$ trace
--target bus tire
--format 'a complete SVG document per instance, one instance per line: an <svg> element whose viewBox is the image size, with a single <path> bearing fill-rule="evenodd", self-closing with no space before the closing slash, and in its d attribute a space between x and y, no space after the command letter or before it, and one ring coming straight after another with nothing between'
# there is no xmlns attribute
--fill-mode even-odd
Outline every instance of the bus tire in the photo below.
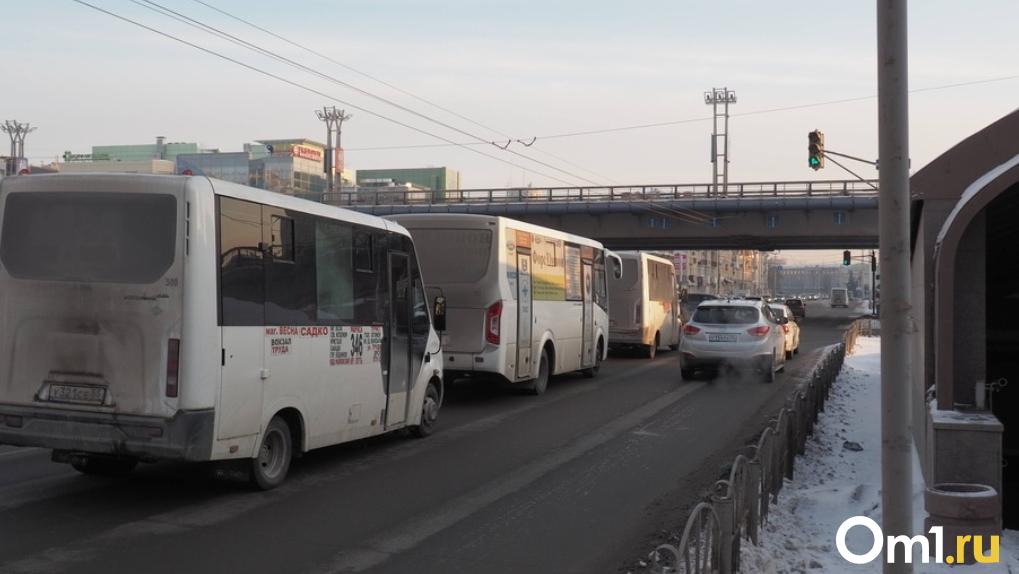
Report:
<svg viewBox="0 0 1019 574"><path fill-rule="evenodd" d="M74 469L83 474L89 475L111 477L124 477L130 474L137 465L139 460L132 458L119 458L97 457L87 456L80 460L72 460L71 465Z"/></svg>
<svg viewBox="0 0 1019 574"><path fill-rule="evenodd" d="M541 353L538 371L538 376L530 381L527 387L527 393L533 395L542 395L547 389L548 381L550 377L549 359L547 351L544 348Z"/></svg>
<svg viewBox="0 0 1019 574"><path fill-rule="evenodd" d="M600 340L596 349L595 363L593 367L587 368L582 370L582 374L587 378L594 378L599 372L603 354L601 341Z"/></svg>
<svg viewBox="0 0 1019 574"><path fill-rule="evenodd" d="M645 348L644 353L646 358L653 360L656 355L658 347L660 344L660 334L656 332L653 343Z"/></svg>
<svg viewBox="0 0 1019 574"><path fill-rule="evenodd" d="M280 416L274 416L266 428L256 457L251 459L250 479L253 485L262 490L270 490L283 483L287 475L293 454L293 442L290 428Z"/></svg>
<svg viewBox="0 0 1019 574"><path fill-rule="evenodd" d="M433 433L437 422L439 411L441 407L441 394L438 387L434 381L430 381L426 389L422 407L421 421L419 425L410 426L410 431L413 436L420 438L427 437Z"/></svg>

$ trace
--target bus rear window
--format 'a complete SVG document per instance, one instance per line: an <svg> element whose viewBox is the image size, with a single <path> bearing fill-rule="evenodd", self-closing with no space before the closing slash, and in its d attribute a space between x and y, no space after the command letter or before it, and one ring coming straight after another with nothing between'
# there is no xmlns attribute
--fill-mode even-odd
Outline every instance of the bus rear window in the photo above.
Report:
<svg viewBox="0 0 1019 574"><path fill-rule="evenodd" d="M134 193L32 192L10 194L6 201L0 237L0 259L10 275L18 279L64 281L146 284L155 282L171 267L175 256L177 210L175 198L171 195Z"/></svg>
<svg viewBox="0 0 1019 574"><path fill-rule="evenodd" d="M429 285L437 285L455 283L469 283L477 281L484 277L487 273L492 252L493 232L487 229L422 229L411 230L413 236L425 283Z"/></svg>

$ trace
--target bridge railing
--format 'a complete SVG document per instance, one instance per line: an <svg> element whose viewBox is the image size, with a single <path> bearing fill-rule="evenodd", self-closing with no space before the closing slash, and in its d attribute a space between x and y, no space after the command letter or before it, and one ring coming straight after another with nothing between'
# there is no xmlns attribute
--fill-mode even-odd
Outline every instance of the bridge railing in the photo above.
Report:
<svg viewBox="0 0 1019 574"><path fill-rule="evenodd" d="M834 196L877 196L876 181L844 180L753 182L731 183L715 191L711 184L678 184L631 186L516 188L471 189L467 190L361 190L316 194L299 194L300 197L334 205L388 205L443 204L537 203L590 201L609 202L744 198Z"/></svg>

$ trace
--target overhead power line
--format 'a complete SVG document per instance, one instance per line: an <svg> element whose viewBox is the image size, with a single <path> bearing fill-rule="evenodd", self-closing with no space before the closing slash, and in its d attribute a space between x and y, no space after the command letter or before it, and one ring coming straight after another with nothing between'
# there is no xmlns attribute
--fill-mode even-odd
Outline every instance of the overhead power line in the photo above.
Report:
<svg viewBox="0 0 1019 574"><path fill-rule="evenodd" d="M352 90L405 112L480 142L494 144L487 139L448 123L430 116L308 66L249 41L181 13L152 0L129 0L133 3L211 34L243 47L274 59L320 78ZM502 148L509 153L547 168L555 170L575 179L596 185L601 185L601 183L514 150Z"/></svg>
<svg viewBox="0 0 1019 574"><path fill-rule="evenodd" d="M685 124L712 121L711 115L684 119L589 130L531 136L538 141L544 140L586 136L662 127ZM729 114L733 117L759 115L870 100L876 99L878 95L869 95L772 108ZM1019 79L1019 74L912 89L908 93L919 93L964 87ZM408 145L377 146L358 148L352 148L347 151L376 151L410 149L430 147L443 147L449 144L412 144Z"/></svg>
<svg viewBox="0 0 1019 574"><path fill-rule="evenodd" d="M224 16L261 32L333 64L423 103L429 106L510 140L513 136L500 129L479 121L417 94L396 85L377 76L368 73L303 44L293 40L244 18L216 6L204 0L192 0L196 3L206 7ZM619 183L611 178L543 149L533 148L538 152L558 160L607 181ZM471 145L486 145L494 142L471 142Z"/></svg>
<svg viewBox="0 0 1019 574"><path fill-rule="evenodd" d="M268 77L316 95L342 104L383 120L442 141L450 145L457 146L483 156L517 168L529 171L570 186L575 184L560 178L484 152L461 144L445 137L357 105L298 82L231 57L216 51L197 44L90 3L84 0L70 0L76 3L182 44Z"/></svg>

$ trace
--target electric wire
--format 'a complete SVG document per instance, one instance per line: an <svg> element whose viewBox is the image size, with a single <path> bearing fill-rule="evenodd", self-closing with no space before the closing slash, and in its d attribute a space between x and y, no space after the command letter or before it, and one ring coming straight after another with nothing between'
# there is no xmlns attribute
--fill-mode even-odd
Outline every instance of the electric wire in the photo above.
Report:
<svg viewBox="0 0 1019 574"><path fill-rule="evenodd" d="M171 9L152 0L128 0L135 4L222 38L230 42L274 59L325 80L352 90L405 112L480 142L498 146L482 137L440 120L320 71L307 66L277 53ZM503 148L509 153L547 168L552 169L581 181L600 186L600 182L582 176L517 151Z"/></svg>
<svg viewBox="0 0 1019 574"><path fill-rule="evenodd" d="M111 11L83 0L71 0L71 1L99 12L149 31L168 39L172 40L239 66L305 91L350 107L383 120L459 147L519 169L527 170L564 184L572 186L573 184L558 177L539 171L456 142L445 137L346 101L332 95L290 79L239 60L173 35Z"/></svg>
<svg viewBox="0 0 1019 574"><path fill-rule="evenodd" d="M509 140L513 139L511 135L500 129L488 125L405 89L383 79L347 64L319 51L302 44L203 0L192 0L218 13L322 59L342 68L366 78L423 103L427 105L503 137ZM612 183L621 183L616 180L541 148L533 148L538 152L558 160L590 174ZM480 142L471 142L471 145L485 145Z"/></svg>

